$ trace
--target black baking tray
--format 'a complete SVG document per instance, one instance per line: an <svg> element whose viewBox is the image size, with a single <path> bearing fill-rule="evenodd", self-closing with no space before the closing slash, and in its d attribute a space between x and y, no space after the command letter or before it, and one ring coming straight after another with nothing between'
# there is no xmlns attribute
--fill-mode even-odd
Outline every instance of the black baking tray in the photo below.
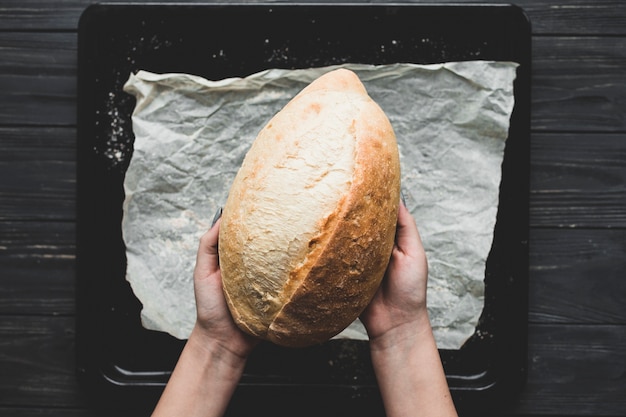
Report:
<svg viewBox="0 0 626 417"><path fill-rule="evenodd" d="M121 231L124 174L132 155L134 137L130 119L135 99L121 90L130 73L141 69L159 73L182 72L213 79L247 75L269 68L303 68L345 63L389 64L398 62L427 63L469 60L513 61L520 64L514 87L515 101L504 157L500 198L493 244L486 266L484 309L474 335L459 350L440 350L452 395L461 415L483 414L511 403L525 384L527 360L527 313L530 73L531 58L530 23L521 9L512 5L460 4L312 4L141 4L95 4L85 9L79 24L78 77L77 365L82 387L98 407L132 408L149 413L160 395L184 343L166 334L141 328L140 305L125 279L126 258ZM380 416L385 415L369 357L367 342L338 340L303 349L287 349L263 343L253 353L231 402L228 415L341 415Z"/></svg>

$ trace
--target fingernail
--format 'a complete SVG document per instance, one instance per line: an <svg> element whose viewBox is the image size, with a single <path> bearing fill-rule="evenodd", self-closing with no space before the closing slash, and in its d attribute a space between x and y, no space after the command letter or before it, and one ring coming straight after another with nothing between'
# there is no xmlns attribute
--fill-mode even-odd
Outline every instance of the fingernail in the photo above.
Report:
<svg viewBox="0 0 626 417"><path fill-rule="evenodd" d="M220 205L214 215L211 226L212 228L222 215L223 208Z"/></svg>
<svg viewBox="0 0 626 417"><path fill-rule="evenodd" d="M400 196L402 204L406 207L406 202L404 193L402 189L402 187L400 191Z"/></svg>

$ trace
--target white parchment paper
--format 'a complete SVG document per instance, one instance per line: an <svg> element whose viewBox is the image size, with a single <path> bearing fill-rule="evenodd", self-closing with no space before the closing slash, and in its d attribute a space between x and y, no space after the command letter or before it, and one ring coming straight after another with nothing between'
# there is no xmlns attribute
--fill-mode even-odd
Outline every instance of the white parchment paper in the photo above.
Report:
<svg viewBox="0 0 626 417"><path fill-rule="evenodd" d="M215 212L225 201L232 181L250 145L266 122L304 87L323 73L337 67L298 70L267 70L247 77L212 81L187 74L156 74L145 71L130 75L124 89L138 100L132 118L135 139L133 155L124 181L125 197L122 229L127 251L127 280L143 305L142 322L146 328L166 332L178 338L187 339L195 320L192 274L199 237L208 229ZM438 347L457 350L473 333L484 304L484 264L491 247L497 210L502 161L514 99L513 88L517 64L509 62L471 61L428 65L400 64L380 66L343 65L357 72L371 96L387 114L395 130L401 155L402 185L407 205L418 224L429 262L428 307ZM367 335L358 320L337 337L366 339Z"/></svg>

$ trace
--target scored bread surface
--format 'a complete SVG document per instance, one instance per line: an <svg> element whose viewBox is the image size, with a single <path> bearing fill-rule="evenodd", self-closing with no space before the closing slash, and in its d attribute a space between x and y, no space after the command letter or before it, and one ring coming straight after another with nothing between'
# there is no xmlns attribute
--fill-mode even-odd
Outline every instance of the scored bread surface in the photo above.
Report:
<svg viewBox="0 0 626 417"><path fill-rule="evenodd" d="M248 333L284 346L304 346L322 342L337 334L354 321L369 302L379 285L387 265L393 244L399 199L400 171L397 146L393 130L385 114L369 96L355 73L340 68L323 75L300 92L261 130L248 152L231 188L222 216L219 241L220 264L225 296L235 322Z"/></svg>

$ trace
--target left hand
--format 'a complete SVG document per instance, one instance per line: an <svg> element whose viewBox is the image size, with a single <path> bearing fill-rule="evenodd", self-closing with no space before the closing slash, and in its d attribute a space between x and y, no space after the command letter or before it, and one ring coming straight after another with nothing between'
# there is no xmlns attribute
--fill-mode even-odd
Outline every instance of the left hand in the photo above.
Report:
<svg viewBox="0 0 626 417"><path fill-rule="evenodd" d="M209 231L204 234L200 241L194 273L194 289L196 302L197 318L192 335L197 336L208 343L216 343L224 349L242 358L246 358L260 341L245 333L237 327L230 313L223 293L221 271L219 265L218 245L219 227L222 220L218 220Z"/></svg>

